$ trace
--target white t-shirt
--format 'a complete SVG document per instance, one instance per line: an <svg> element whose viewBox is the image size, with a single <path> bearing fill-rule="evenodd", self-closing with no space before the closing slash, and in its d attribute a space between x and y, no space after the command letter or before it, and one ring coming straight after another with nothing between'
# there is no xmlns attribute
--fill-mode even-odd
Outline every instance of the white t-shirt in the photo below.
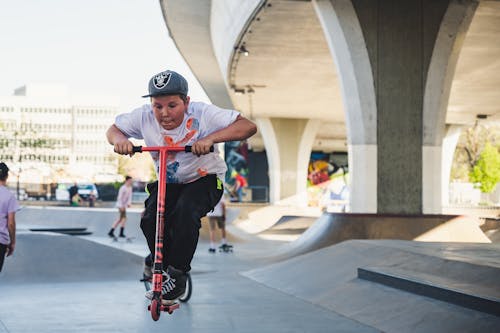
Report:
<svg viewBox="0 0 500 333"><path fill-rule="evenodd" d="M120 187L116 203L116 207L119 208L126 208L131 205L132 199L132 186L128 186L124 184Z"/></svg>
<svg viewBox="0 0 500 333"><path fill-rule="evenodd" d="M158 123L154 115L151 104L147 104L128 113L117 115L115 125L129 138L143 139L147 146L181 146L190 145L212 133L224 128L233 123L240 113L233 110L222 109L216 106L200 102L190 102L181 125L173 130L166 130ZM214 152L198 157L192 153L172 152L168 154L167 163L167 183L186 183L194 181L207 174L217 174L220 179L224 179L227 168L225 162L220 156L216 145ZM158 153L151 152L155 164L157 175L159 170L158 161Z"/></svg>

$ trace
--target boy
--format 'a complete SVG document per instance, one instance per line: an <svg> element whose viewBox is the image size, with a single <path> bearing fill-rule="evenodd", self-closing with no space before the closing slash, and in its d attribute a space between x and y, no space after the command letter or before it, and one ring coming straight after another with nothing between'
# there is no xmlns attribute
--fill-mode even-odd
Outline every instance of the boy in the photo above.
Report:
<svg viewBox="0 0 500 333"><path fill-rule="evenodd" d="M142 97L150 97L151 104L145 105L128 113L119 115L107 132L108 142L113 145L116 153L133 155L133 144L127 138L144 139L146 146L179 146L192 145L192 154L182 152L169 154L167 162L167 182L164 245L163 252L163 267L167 270L163 272L162 303L169 304L184 294L186 281L185 274L191 269L190 264L196 249L201 223L200 219L216 205L223 193L222 180L226 171L225 162L220 158L217 147L211 154L210 149L215 143L245 139L256 133L256 125L233 110L226 110L200 102L190 102L187 82L184 77L173 71L167 70L152 77L149 82L149 93ZM141 228L147 240L151 254L155 249L155 232L158 182L148 185L150 195L145 204L145 211L141 221ZM152 153L152 155L158 173L158 153ZM152 298L152 292L148 292L145 297Z"/></svg>

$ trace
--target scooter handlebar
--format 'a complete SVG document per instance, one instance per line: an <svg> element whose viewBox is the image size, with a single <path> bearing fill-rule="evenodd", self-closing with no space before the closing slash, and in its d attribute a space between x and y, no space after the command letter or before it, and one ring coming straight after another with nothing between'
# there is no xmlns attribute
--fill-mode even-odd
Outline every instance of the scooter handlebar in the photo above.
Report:
<svg viewBox="0 0 500 333"><path fill-rule="evenodd" d="M149 147L137 146L133 146L133 152L136 153L140 153L144 151L158 151L162 150L171 151L177 151L177 152L181 151L188 152L192 152L192 146L188 145L187 146L179 147L164 147L166 146L160 147ZM210 146L210 152L214 152L214 146Z"/></svg>
<svg viewBox="0 0 500 333"><path fill-rule="evenodd" d="M133 153L141 153L143 148L142 146L133 146Z"/></svg>

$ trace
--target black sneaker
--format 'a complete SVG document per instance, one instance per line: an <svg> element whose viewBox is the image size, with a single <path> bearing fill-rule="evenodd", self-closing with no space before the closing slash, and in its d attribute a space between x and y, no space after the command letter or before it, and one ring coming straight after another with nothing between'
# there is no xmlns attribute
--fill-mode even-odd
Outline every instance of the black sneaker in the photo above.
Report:
<svg viewBox="0 0 500 333"><path fill-rule="evenodd" d="M215 253L216 251L216 249L214 248L210 248L207 250L211 253Z"/></svg>
<svg viewBox="0 0 500 333"><path fill-rule="evenodd" d="M151 255L147 255L144 261L143 276L144 279L152 279L153 271L152 273L152 269L153 263L152 262Z"/></svg>
<svg viewBox="0 0 500 333"><path fill-rule="evenodd" d="M169 266L167 272L163 271L162 294L162 305L170 305L174 303L178 298L184 295L186 287L186 275L181 271ZM153 297L153 291L151 290L145 293L145 297L151 300Z"/></svg>

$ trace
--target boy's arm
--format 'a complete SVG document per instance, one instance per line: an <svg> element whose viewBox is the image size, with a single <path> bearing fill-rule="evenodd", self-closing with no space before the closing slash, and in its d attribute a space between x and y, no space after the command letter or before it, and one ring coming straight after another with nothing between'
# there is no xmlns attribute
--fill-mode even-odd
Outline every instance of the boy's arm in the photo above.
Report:
<svg viewBox="0 0 500 333"><path fill-rule="evenodd" d="M113 124L109 128L106 133L107 138L109 143L114 146L114 151L119 154L133 156L133 145L131 141L123 134L117 126Z"/></svg>
<svg viewBox="0 0 500 333"><path fill-rule="evenodd" d="M217 143L231 141L243 140L248 138L256 133L257 129L256 125L254 123L238 114L238 116L235 121L227 127L213 133L199 140L192 145L192 152L197 155L202 155L210 153L210 147Z"/></svg>
<svg viewBox="0 0 500 333"><path fill-rule="evenodd" d="M9 256L13 254L15 248L16 240L16 229L15 216L15 212L10 212L12 213L8 213L8 230L10 238L10 243L7 248L7 256Z"/></svg>

